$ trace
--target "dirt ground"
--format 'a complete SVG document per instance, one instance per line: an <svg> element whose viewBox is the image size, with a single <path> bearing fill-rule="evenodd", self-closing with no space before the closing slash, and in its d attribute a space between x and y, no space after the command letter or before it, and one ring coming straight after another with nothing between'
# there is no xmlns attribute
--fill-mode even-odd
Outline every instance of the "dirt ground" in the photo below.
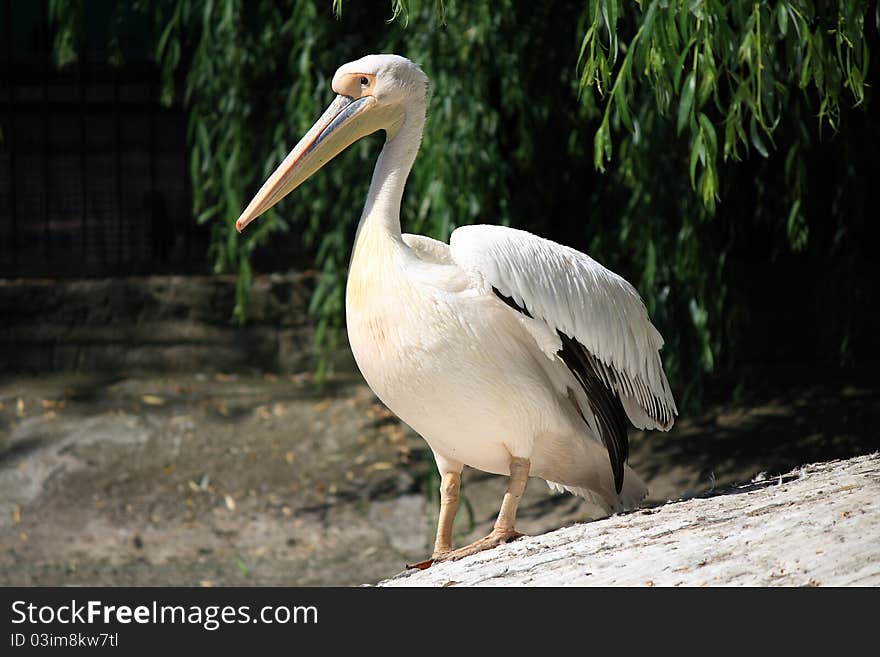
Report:
<svg viewBox="0 0 880 657"><path fill-rule="evenodd" d="M0 585L354 585L379 581L428 556L436 520L436 478L430 453L419 437L396 421L356 375L338 377L318 392L307 375L193 375L172 377L109 377L78 375L7 378L0 382ZM650 483L652 500L678 499L749 480L760 472L779 474L802 464L869 453L880 447L874 428L880 418L880 390L838 383L790 389L759 404L711 409L696 417L681 419L670 434L633 434L630 464ZM551 495L543 482L532 479L520 511L520 529L532 535L593 518L596 511L577 498ZM468 470L463 481L465 501L456 524L457 542L464 543L488 532L506 485L504 478Z"/></svg>

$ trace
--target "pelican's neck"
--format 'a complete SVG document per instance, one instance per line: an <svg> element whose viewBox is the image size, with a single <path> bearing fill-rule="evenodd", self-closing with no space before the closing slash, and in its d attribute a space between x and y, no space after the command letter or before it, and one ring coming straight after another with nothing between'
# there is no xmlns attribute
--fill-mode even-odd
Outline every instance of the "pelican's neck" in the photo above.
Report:
<svg viewBox="0 0 880 657"><path fill-rule="evenodd" d="M405 185L419 149L425 121L425 103L414 103L407 111L403 122L399 128L386 142L379 156L374 170L367 200L360 220L356 242L360 241L364 233L380 233L397 241L401 240L400 209Z"/></svg>

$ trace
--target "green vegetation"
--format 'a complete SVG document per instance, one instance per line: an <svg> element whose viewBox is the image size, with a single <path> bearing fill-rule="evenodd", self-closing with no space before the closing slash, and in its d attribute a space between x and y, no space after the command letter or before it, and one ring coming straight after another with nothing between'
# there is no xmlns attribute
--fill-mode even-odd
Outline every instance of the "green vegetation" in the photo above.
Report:
<svg viewBox="0 0 880 657"><path fill-rule="evenodd" d="M342 329L345 268L380 137L360 142L240 237L233 223L249 198L331 99L330 78L339 65L369 52L397 52L419 62L434 82L428 126L403 207L404 229L445 239L456 226L476 222L512 224L581 248L637 285L668 344L663 356L679 398L699 399L706 372L734 373L737 381L747 377L747 364L768 359L851 364L867 352L873 329L861 321L861 308L877 288L866 272L871 255L860 237L876 200L864 177L878 145L878 121L867 110L879 71L875 57L879 8L867 2L829 1L660 0L539 3L500 0L351 3L338 0L167 0L127 6L112 13L108 58L122 65L127 41L118 37L127 21L148 19L164 81L162 100L170 103L180 87L188 110L194 214L212 229L211 261L216 271L240 273L238 320L245 321L252 266L267 239L306 239L323 276L313 298L320 345L332 350ZM52 0L59 66L75 60L80 3Z"/></svg>

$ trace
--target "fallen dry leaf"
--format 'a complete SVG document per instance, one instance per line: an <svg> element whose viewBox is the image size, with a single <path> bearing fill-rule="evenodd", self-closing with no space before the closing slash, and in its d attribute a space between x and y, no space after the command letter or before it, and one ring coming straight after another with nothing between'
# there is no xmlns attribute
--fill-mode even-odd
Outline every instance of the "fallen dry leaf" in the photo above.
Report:
<svg viewBox="0 0 880 657"><path fill-rule="evenodd" d="M390 424L383 427L384 432L388 435L389 439L392 443L399 444L406 441L406 437L405 432L399 424Z"/></svg>
<svg viewBox="0 0 880 657"><path fill-rule="evenodd" d="M394 467L392 463L388 462L377 462L370 465L367 469L370 471L379 471L391 469Z"/></svg>
<svg viewBox="0 0 880 657"><path fill-rule="evenodd" d="M157 395L146 394L141 396L141 400L146 404L156 406L160 406L165 404L165 400Z"/></svg>
<svg viewBox="0 0 880 657"><path fill-rule="evenodd" d="M285 455L285 460L288 465L293 464L295 460L295 455L293 451L287 451Z"/></svg>
<svg viewBox="0 0 880 657"><path fill-rule="evenodd" d="M329 398L323 400L314 404L312 408L316 412L324 412L329 408L331 401Z"/></svg>
<svg viewBox="0 0 880 657"><path fill-rule="evenodd" d="M304 372L296 374L290 376L290 381L296 384L301 385L307 383L313 379L313 374L310 372Z"/></svg>
<svg viewBox="0 0 880 657"><path fill-rule="evenodd" d="M394 417L394 415L385 405L378 403L374 403L367 411L368 416L372 419L384 419Z"/></svg>
<svg viewBox="0 0 880 657"><path fill-rule="evenodd" d="M234 499L231 495L227 494L224 497L226 508L231 511L236 511L236 504Z"/></svg>
<svg viewBox="0 0 880 657"><path fill-rule="evenodd" d="M19 505L15 505L13 512L13 520L15 524L16 524L20 523L21 519L21 509Z"/></svg>

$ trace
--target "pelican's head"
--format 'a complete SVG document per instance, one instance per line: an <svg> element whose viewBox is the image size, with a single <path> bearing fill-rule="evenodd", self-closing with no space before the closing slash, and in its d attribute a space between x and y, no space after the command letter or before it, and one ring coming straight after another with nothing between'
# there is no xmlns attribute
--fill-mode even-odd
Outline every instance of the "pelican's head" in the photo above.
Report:
<svg viewBox="0 0 880 657"><path fill-rule="evenodd" d="M428 79L418 66L406 58L395 55L369 55L340 67L333 77L332 88L338 94L328 108L263 185L236 222L236 227L239 232L252 221L264 213L311 176L325 164L358 139L380 130L386 130L388 140L392 139L404 121L408 109L416 107L424 114Z"/></svg>

